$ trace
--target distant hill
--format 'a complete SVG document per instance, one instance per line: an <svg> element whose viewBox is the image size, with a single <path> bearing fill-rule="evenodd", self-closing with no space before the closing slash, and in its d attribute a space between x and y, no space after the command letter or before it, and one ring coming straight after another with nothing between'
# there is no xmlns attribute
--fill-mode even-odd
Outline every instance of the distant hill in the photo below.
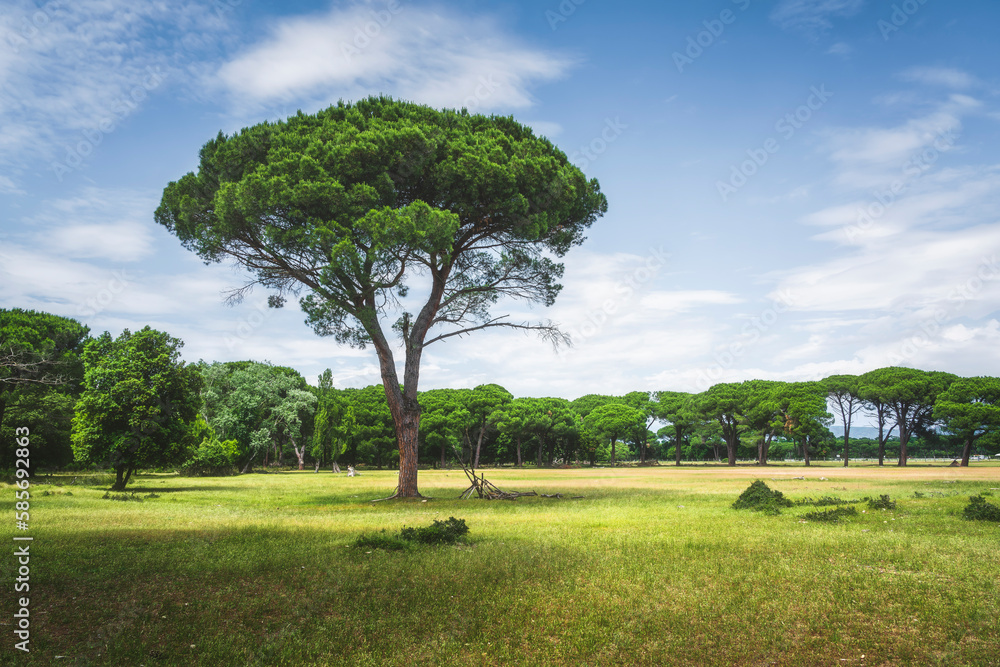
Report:
<svg viewBox="0 0 1000 667"><path fill-rule="evenodd" d="M878 435L878 428L875 426L866 426L852 425L850 433L851 438L866 438L877 439ZM830 430L839 438L843 438L843 430L842 425L836 424ZM899 435L895 429L893 433L894 436Z"/></svg>

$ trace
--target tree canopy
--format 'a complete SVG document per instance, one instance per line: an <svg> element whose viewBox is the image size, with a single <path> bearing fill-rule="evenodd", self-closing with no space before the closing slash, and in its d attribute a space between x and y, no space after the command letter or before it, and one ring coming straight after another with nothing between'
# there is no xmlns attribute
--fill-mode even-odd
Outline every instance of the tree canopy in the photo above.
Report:
<svg viewBox="0 0 1000 667"><path fill-rule="evenodd" d="M296 295L314 331L345 344L375 347L401 456L398 496L417 496L417 453L420 410L417 395L421 354L426 345L472 331L495 327L528 328L558 341L561 335L551 323L516 323L490 310L502 297L551 305L561 288L562 265L552 260L583 241L583 232L608 208L596 180L587 180L562 151L511 118L481 116L375 97L274 123L262 123L229 136L220 134L201 149L199 170L167 185L155 219L206 261L235 260L253 276L244 289L259 285L274 291L269 303L280 306L288 294ZM428 277L428 292L420 299L406 300L414 273ZM405 360L400 384L388 326L401 338Z"/></svg>
<svg viewBox="0 0 1000 667"><path fill-rule="evenodd" d="M968 466L972 447L975 441L984 435L1000 432L1000 378L992 377L958 378L943 392L938 396L933 409L933 417L943 423L946 429L962 438L963 442L961 465Z"/></svg>
<svg viewBox="0 0 1000 667"><path fill-rule="evenodd" d="M28 427L32 435L32 466L60 466L73 460L70 437L73 409L83 381L82 351L90 329L74 320L48 313L17 309L0 309L0 469L13 466L14 435L17 427Z"/></svg>
<svg viewBox="0 0 1000 667"><path fill-rule="evenodd" d="M185 460L191 447L190 428L196 417L200 402L199 395L202 379L197 367L186 365L180 358L181 341L148 326L133 334L127 329L115 340L107 332L87 342L84 349L84 391L76 405L73 421L72 445L77 461L107 463L116 471L115 491L124 489L134 471L141 466L175 464Z"/></svg>

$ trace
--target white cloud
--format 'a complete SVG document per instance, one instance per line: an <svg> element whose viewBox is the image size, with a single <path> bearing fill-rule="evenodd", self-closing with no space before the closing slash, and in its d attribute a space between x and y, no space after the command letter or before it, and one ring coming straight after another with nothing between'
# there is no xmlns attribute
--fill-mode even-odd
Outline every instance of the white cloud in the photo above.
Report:
<svg viewBox="0 0 1000 667"><path fill-rule="evenodd" d="M900 77L904 80L929 85L933 85L962 90L977 85L977 79L969 73L954 68L938 67L913 67L900 73Z"/></svg>
<svg viewBox="0 0 1000 667"><path fill-rule="evenodd" d="M13 180L6 176L0 175L0 193L9 194L26 194L26 192L15 184Z"/></svg>
<svg viewBox="0 0 1000 667"><path fill-rule="evenodd" d="M980 109L982 105L978 100L962 95L952 95L935 110L919 117L909 119L894 127L835 128L825 131L825 150L838 167L836 182L845 186L869 189L902 178L909 178L910 173L932 165L940 155L954 149L961 133L963 117ZM927 151L935 153L928 157Z"/></svg>
<svg viewBox="0 0 1000 667"><path fill-rule="evenodd" d="M772 12L770 16L772 21L787 29L795 29L810 32L827 30L832 27L831 17L848 17L858 13L864 4L864 0L783 0Z"/></svg>
<svg viewBox="0 0 1000 667"><path fill-rule="evenodd" d="M974 276L990 250L1000 248L1000 222L957 231L943 232L913 232L888 239L880 238L874 239L857 252L818 264L793 270L779 281L777 290L794 290L796 295L794 307L799 310L822 311L851 311L878 310L905 313L930 305L949 309L949 304L963 284ZM988 290L974 297L995 300L1000 294L1000 281L988 284Z"/></svg>
<svg viewBox="0 0 1000 667"><path fill-rule="evenodd" d="M828 49L826 53L830 55L835 55L843 57L849 56L853 53L854 49L850 44L843 42L837 42Z"/></svg>
<svg viewBox="0 0 1000 667"><path fill-rule="evenodd" d="M38 214L28 219L26 229L35 229L35 242L51 252L74 259L101 258L120 263L136 262L153 253L152 217L156 204L154 199L133 191L89 187L81 189L75 197L45 202Z"/></svg>
<svg viewBox="0 0 1000 667"><path fill-rule="evenodd" d="M192 50L189 37L216 31L224 24L210 4L189 0L85 0L39 4L23 1L7 3L0 21L0 34L3 38L0 68L0 163L19 169L37 160L47 162L62 161L85 140L98 147L102 135L113 131L141 108L146 98L162 91L161 86L189 61L202 55Z"/></svg>
<svg viewBox="0 0 1000 667"><path fill-rule="evenodd" d="M214 83L229 93L238 106L258 106L295 100L310 104L324 104L383 93L438 107L467 107L472 111L505 108L523 108L532 105L531 86L562 76L571 64L569 57L526 46L502 31L492 20L465 17L408 5L398 5L396 12L378 12L363 4L344 8L334 8L330 13L281 20L273 29L269 38L219 67Z"/></svg>

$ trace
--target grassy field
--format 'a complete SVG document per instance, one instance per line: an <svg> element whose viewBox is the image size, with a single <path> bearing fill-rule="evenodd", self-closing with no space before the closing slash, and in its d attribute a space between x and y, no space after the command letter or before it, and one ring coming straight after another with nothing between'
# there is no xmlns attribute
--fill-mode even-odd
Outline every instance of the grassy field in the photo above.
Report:
<svg viewBox="0 0 1000 667"><path fill-rule="evenodd" d="M1000 504L1000 465L980 464L967 469L944 467L728 467L721 466L485 471L503 489L586 496L579 500L532 497L511 501L454 500L467 484L461 471L421 471L420 485L429 502L367 502L392 492L394 472L366 472L357 478L307 471L208 479L144 474L129 486L143 502L103 500L107 481L66 476L33 481L31 503L31 654L13 650L14 558L3 558L3 664L45 665L933 665L1000 665L1000 525L961 519L970 494L986 491ZM798 517L815 507L794 506L775 516L729 509L733 501L756 478L796 500L826 496L854 499L887 494L899 503L894 511L868 509L837 524L804 522ZM467 546L423 546L405 553L358 549L351 545L360 533L423 525L451 516L465 519L471 529ZM13 486L1 485L4 511L13 516Z"/></svg>

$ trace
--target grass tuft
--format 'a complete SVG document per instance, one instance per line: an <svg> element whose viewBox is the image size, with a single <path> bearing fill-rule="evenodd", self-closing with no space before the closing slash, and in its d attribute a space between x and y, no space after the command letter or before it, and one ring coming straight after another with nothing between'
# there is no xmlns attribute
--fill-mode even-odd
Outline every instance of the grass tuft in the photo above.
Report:
<svg viewBox="0 0 1000 667"><path fill-rule="evenodd" d="M801 516L802 518L809 521L832 522L838 522L841 518L849 516L857 516L858 513L855 507L839 507L828 510L809 512Z"/></svg>

